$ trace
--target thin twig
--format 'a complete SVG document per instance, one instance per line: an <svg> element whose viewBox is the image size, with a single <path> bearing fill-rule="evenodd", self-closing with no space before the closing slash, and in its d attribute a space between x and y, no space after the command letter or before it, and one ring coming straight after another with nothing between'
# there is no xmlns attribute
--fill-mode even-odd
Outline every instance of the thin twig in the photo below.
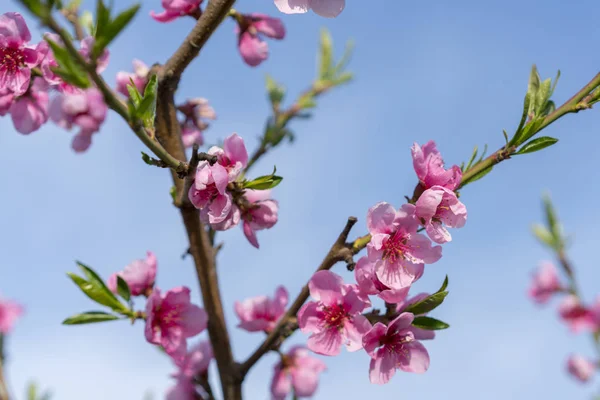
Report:
<svg viewBox="0 0 600 400"><path fill-rule="evenodd" d="M297 313L309 297L309 290L308 285L305 285L291 306L281 318L275 327L267 337L251 355L247 360L240 365L239 370L240 379L243 379L248 372L252 367L264 354L273 349L283 334L290 321L294 321ZM334 266L337 262L343 261L348 259L348 255L352 253L346 242L352 228L357 221L356 217L349 217L347 223L335 242L322 262L317 269L317 271L328 270Z"/></svg>

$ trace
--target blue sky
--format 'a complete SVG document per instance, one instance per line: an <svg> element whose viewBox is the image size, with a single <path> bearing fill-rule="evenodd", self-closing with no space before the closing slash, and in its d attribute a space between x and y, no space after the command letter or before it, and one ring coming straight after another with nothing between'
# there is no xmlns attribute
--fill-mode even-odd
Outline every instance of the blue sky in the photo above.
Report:
<svg viewBox="0 0 600 400"><path fill-rule="evenodd" d="M364 234L366 209L382 199L399 206L416 184L410 156L411 143L435 139L448 164L467 160L474 145L501 146L503 129L512 132L517 125L531 64L536 63L544 79L563 71L554 98L560 104L598 73L600 25L592 23L600 8L596 1L581 0L571 6L562 0L417 2L399 1L351 2L339 18L327 21L314 15L280 16L271 1L243 0L235 7L242 12L262 12L282 17L288 31L285 42L270 41L271 58L257 69L245 66L237 53L233 22L226 20L185 74L178 99L201 96L210 99L219 117L205 135L210 143L237 131L253 149L270 109L263 90L266 72L289 88L290 100L313 79L319 27L328 27L340 52L346 39L355 39L356 51L350 67L357 77L353 83L321 98L313 120L294 122L297 143L282 146L257 164L256 174L271 172L273 164L286 179L273 193L280 202L280 221L273 229L260 233L261 250L250 247L238 227L219 236L227 243L218 258L222 289L236 357L243 360L261 340L261 335L235 330L234 300L272 292L283 283L294 297L316 267L350 214L360 218L353 235ZM145 166L138 157L143 145L113 113L87 153L78 156L69 149L72 134L48 124L28 137L14 132L10 119L0 119L2 162L0 180L5 188L0 215L1 294L22 301L28 310L9 339L8 376L17 399L22 399L26 382L33 379L52 389L59 400L142 399L147 391L159 399L171 384L172 363L144 341L142 326L119 323L68 328L59 324L69 314L96 308L65 278L78 258L106 277L152 249L159 259L158 285L164 289L184 284L192 288L195 301L200 302L192 261L179 258L186 246L183 227L169 197L170 178L166 171ZM588 300L597 294L596 224L600 223L596 202L600 190L594 181L600 146L598 111L593 110L560 120L544 133L561 139L557 145L542 152L508 160L482 180L464 190L461 198L469 209L469 221L444 248L443 260L427 267L424 278L415 285L415 291L435 291L447 273L450 278L450 297L434 314L453 326L427 345L433 362L426 375L397 374L390 384L376 387L368 383L368 358L364 351L329 359L316 399L360 399L370 396L475 399L590 398L595 385L580 386L564 374L564 361L571 351L593 356L589 337L572 335L557 320L554 304L543 309L533 306L525 296L532 268L549 256L530 235L530 224L541 219L540 195L549 190L574 244L570 250ZM159 0L147 1L128 33L111 46L111 63L105 75L112 84L117 70L130 70L133 56L150 63L165 61L193 25L192 19L161 25L146 16L151 9L160 10ZM244 390L247 399L266 399L275 356L269 355L251 372ZM0 13L19 9L15 0L3 1ZM306 338L297 333L289 342L300 343ZM340 264L335 270L352 279ZM29 19L32 32L37 24Z"/></svg>

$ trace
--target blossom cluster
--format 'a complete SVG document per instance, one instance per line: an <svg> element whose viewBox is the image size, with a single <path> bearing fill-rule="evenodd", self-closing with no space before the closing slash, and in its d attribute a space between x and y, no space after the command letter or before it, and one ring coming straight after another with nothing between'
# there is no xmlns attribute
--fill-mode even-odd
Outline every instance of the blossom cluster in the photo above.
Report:
<svg viewBox="0 0 600 400"><path fill-rule="evenodd" d="M428 297L426 292L409 298L409 289L423 274L425 265L438 261L442 254L440 245L452 240L447 228L460 228L466 223L467 215L466 207L459 201L455 191L460 185L462 173L458 165L445 170L443 160L433 141L421 146L415 144L412 149L413 164L419 180L418 197L398 209L387 203L378 203L368 211L367 224L371 236L366 255L358 260L354 271L356 283L348 284L336 273L326 270L316 272L309 281L308 286L312 300L303 305L297 315L298 325L302 332L309 333L307 348L318 355L337 356L343 347L352 352L364 349L371 358L369 376L371 383L386 384L398 369L406 372L423 373L428 369L430 361L428 352L420 341L435 338L434 331L411 326L416 316L407 311L410 306ZM319 360L308 355L305 348L293 348L276 364L271 389L273 398L282 399L293 391L309 397L316 389L317 375L326 368ZM240 320L239 327L250 332L263 331L269 333L285 313L288 297L284 288L279 287L273 299L261 296L236 303L235 310ZM383 319L372 324L363 312L373 305L371 296L375 296L393 306L394 314L385 324ZM307 380L295 379L299 375L312 377ZM220 193L215 187L212 193Z"/></svg>
<svg viewBox="0 0 600 400"><path fill-rule="evenodd" d="M232 134L224 140L223 148L212 146L207 153L217 157L217 162L211 165L208 161L200 161L196 170L194 182L188 193L190 201L199 211L200 219L217 231L222 231L230 229L241 222L243 231L249 242L255 247L259 247L256 231L270 228L274 226L278 219L278 202L270 198L270 190L254 190L241 188L239 180L248 162L248 154L243 139L236 134Z"/></svg>
<svg viewBox="0 0 600 400"><path fill-rule="evenodd" d="M585 332L596 334L600 333L600 295L591 306L584 304L576 293L571 290L567 284L561 282L558 271L552 262L542 262L533 276L528 292L529 297L537 304L542 305L548 303L553 296L560 294L564 295L558 307L558 313L561 319L573 333L581 333ZM586 382L590 380L600 366L600 361L592 361L580 355L570 355L567 361L567 371L576 379L581 382Z"/></svg>
<svg viewBox="0 0 600 400"><path fill-rule="evenodd" d="M8 299L4 299L0 297L0 335L4 335L9 334L12 330L18 318L22 315L24 310L23 306L16 302Z"/></svg>

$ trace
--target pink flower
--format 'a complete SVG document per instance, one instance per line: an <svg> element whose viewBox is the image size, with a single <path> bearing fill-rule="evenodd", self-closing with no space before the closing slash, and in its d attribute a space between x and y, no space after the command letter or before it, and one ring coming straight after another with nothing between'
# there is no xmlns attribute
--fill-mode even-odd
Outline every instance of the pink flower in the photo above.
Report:
<svg viewBox="0 0 600 400"><path fill-rule="evenodd" d="M190 290L186 287L178 287L168 291L162 296L159 289L155 288L147 301L146 308L146 316L145 335L148 342L162 346L169 355L177 362L183 359L186 353L186 339L196 335L206 329L207 323L207 314L203 309L190 303Z"/></svg>
<svg viewBox="0 0 600 400"><path fill-rule="evenodd" d="M415 205L405 204L397 211L389 203L381 202L369 209L367 217L367 225L372 238L367 247L369 260L375 263L375 273L380 282L390 288L399 289L410 286L413 282L422 276L425 263L430 264L440 260L442 253L441 246L432 246L431 241L421 234L417 233L419 223L415 216Z"/></svg>
<svg viewBox="0 0 600 400"><path fill-rule="evenodd" d="M259 244L256 235L256 231L271 228L278 222L278 201L270 199L270 190L264 190L260 191L254 190L246 190L244 197L249 202L242 212L241 217L243 221L243 232L248 240L254 247L259 248Z"/></svg>
<svg viewBox="0 0 600 400"><path fill-rule="evenodd" d="M416 339L411 325L414 318L412 313L402 313L387 326L378 322L363 336L363 347L371 357L369 377L372 384L383 384L388 383L398 369L406 372L423 373L428 370L430 362L428 353L424 346Z"/></svg>
<svg viewBox="0 0 600 400"><path fill-rule="evenodd" d="M407 307L421 301L430 296L430 293L420 293L408 299L404 299L397 304L397 313L403 313ZM416 340L431 340L435 338L435 331L412 327L411 329L413 333ZM427 315L426 313L421 315ZM420 314L416 316L421 316Z"/></svg>
<svg viewBox="0 0 600 400"><path fill-rule="evenodd" d="M148 66L141 61L136 59L134 59L132 63L134 67L134 72L132 73L127 72L123 71L118 72L116 78L117 87L117 91L127 97L129 97L129 93L127 87L131 82L132 79L134 83L139 92L143 94L148 81L149 70Z"/></svg>
<svg viewBox="0 0 600 400"><path fill-rule="evenodd" d="M593 312L582 304L577 296L573 295L567 295L559 305L559 314L564 321L568 324L572 332L577 333L583 331L592 331L596 329L597 324L595 320Z"/></svg>
<svg viewBox="0 0 600 400"><path fill-rule="evenodd" d="M200 216L202 220L216 226L223 223L227 220L234 221L236 216L232 213L232 197L226 190L228 183L236 180L242 170L247 165L248 155L242 138L234 134L225 139L223 149L215 146L209 149L208 153L217 156L217 162L213 165L204 160L200 162L196 171L195 182L188 193L190 200L196 208L201 210ZM225 224L227 229L234 225ZM239 222L239 212L237 222Z"/></svg>
<svg viewBox="0 0 600 400"><path fill-rule="evenodd" d="M319 374L326 369L326 365L320 360L311 356L307 349L301 346L295 346L286 354L282 356L282 360L274 366L274 373L271 385L271 391L273 400L283 400L293 391L296 397L310 397L314 395L318 385Z"/></svg>
<svg viewBox="0 0 600 400"><path fill-rule="evenodd" d="M10 108L14 102L15 96L11 91L5 88L0 88L0 116L4 116L8 113L9 113Z"/></svg>
<svg viewBox="0 0 600 400"><path fill-rule="evenodd" d="M157 21L163 23L170 22L180 17L188 15L193 15L198 9L203 0L161 0L162 5L165 10L158 14L153 11L150 12L150 16Z"/></svg>
<svg viewBox="0 0 600 400"><path fill-rule="evenodd" d="M429 237L435 242L441 244L451 241L451 235L442 224L452 228L460 228L465 225L467 218L467 210L463 203L459 201L456 195L453 191L440 186L433 186L422 193L416 203L416 216L420 219L424 226Z"/></svg>
<svg viewBox="0 0 600 400"><path fill-rule="evenodd" d="M396 303L405 299L409 291L410 286L398 289L393 289L385 285L380 281L375 272L375 262L371 261L365 256L359 259L355 267L355 277L360 291L368 295L376 295L388 303Z"/></svg>
<svg viewBox="0 0 600 400"><path fill-rule="evenodd" d="M133 296L145 295L148 296L151 292L155 282L157 267L157 261L155 255L148 250L146 259L144 260L139 259L134 261L125 267L123 271L111 275L108 280L107 285L112 292L117 293L117 275L126 281Z"/></svg>
<svg viewBox="0 0 600 400"><path fill-rule="evenodd" d="M285 35L285 28L280 19L270 17L263 14L254 13L240 16L236 32L238 35L238 48L241 55L246 64L253 67L258 65L268 58L268 44L262 40L261 34L274 39L284 39Z"/></svg>
<svg viewBox="0 0 600 400"><path fill-rule="evenodd" d="M271 299L266 296L260 296L247 299L242 302L235 301L235 311L240 320L238 327L249 332L255 332L262 331L269 332L273 329L280 318L285 312L288 301L288 292L283 286L279 286L276 290L274 298Z"/></svg>
<svg viewBox="0 0 600 400"><path fill-rule="evenodd" d="M207 129L210 125L204 120L215 120L217 115L206 99L202 98L188 99L183 105L178 106L178 110L184 114L185 118L184 122L181 123L182 129L182 139L185 147L192 147L195 143L200 146L204 143L203 136L203 131Z"/></svg>
<svg viewBox="0 0 600 400"><path fill-rule="evenodd" d="M82 152L87 150L91 144L91 140L92 134L98 132L107 115L108 108L104 101L102 94L97 88L89 88L80 93L68 94L63 94L54 98L50 107L50 117L56 124L66 129L70 129L74 126L78 126L81 130L75 137L72 143L72 148L77 152Z"/></svg>
<svg viewBox="0 0 600 400"><path fill-rule="evenodd" d="M587 382L594 374L597 368L597 364L592 362L585 358L579 355L572 355L568 358L567 365L567 369L570 374L579 381L583 383Z"/></svg>
<svg viewBox="0 0 600 400"><path fill-rule="evenodd" d="M563 290L563 288L559 280L558 272L553 264L549 262L543 262L533 276L533 277L529 291L529 295L532 300L539 304L543 304L547 302L553 294Z"/></svg>
<svg viewBox="0 0 600 400"><path fill-rule="evenodd" d="M438 150L434 141L430 141L421 147L415 142L411 150L414 168L420 181L424 189L428 189L434 186L441 186L453 191L460 185L462 178L462 170L456 165L452 166L450 170L445 170L444 166L444 162Z"/></svg>
<svg viewBox="0 0 600 400"><path fill-rule="evenodd" d="M11 115L14 126L17 131L23 134L29 134L37 130L48 120L49 112L49 96L47 90L47 85L42 78L36 77L28 91L22 96L17 98L11 106L9 111Z"/></svg>
<svg viewBox="0 0 600 400"><path fill-rule="evenodd" d="M22 314L24 310L21 305L13 301L5 299L0 298L0 334L8 334L12 330L14 325L16 321Z"/></svg>
<svg viewBox="0 0 600 400"><path fill-rule="evenodd" d="M24 94L28 89L31 76L31 69L38 65L44 56L44 51L40 48L33 48L27 44L31 39L31 34L21 14L13 12L9 12L4 14L0 15L0 87L11 91L17 96Z"/></svg>
<svg viewBox="0 0 600 400"><path fill-rule="evenodd" d="M287 14L306 13L310 8L317 14L323 17L330 18L337 17L343 10L345 6L345 0L275 0L275 4L280 11Z"/></svg>
<svg viewBox="0 0 600 400"><path fill-rule="evenodd" d="M194 380L195 377L206 372L213 357L212 345L207 341L203 341L195 345L187 353L184 358L177 361L178 371L171 376L177 380L176 385L170 388L166 396L167 400L197 400L197 392Z"/></svg>
<svg viewBox="0 0 600 400"><path fill-rule="evenodd" d="M87 61L91 61L91 51L95 42L95 37L89 36L80 41L80 48L79 52ZM97 58L96 63L96 70L99 74L105 71L108 65L110 56L108 49L104 49L103 53Z"/></svg>
<svg viewBox="0 0 600 400"><path fill-rule="evenodd" d="M308 348L316 353L331 356L339 354L342 344L346 345L348 351L358 351L362 346L362 335L370 328L370 324L366 318L360 314L368 304L359 297L358 289L350 285L344 285L341 277L333 272L325 270L316 272L308 283L311 297L317 301L307 302L297 313L299 328L305 333L312 333L308 340Z"/></svg>

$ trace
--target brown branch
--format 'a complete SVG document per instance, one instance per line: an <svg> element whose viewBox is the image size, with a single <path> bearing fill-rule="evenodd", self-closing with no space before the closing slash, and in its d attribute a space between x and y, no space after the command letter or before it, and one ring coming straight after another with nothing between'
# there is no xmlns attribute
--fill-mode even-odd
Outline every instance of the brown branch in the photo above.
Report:
<svg viewBox="0 0 600 400"><path fill-rule="evenodd" d="M289 336L289 325L294 322L297 313L309 297L309 289L307 284L303 288L291 306L281 318L275 328L271 331L267 337L245 362L240 365L239 370L239 377L242 381L247 373L260 358L269 351L275 349L279 340L283 337L286 332ZM324 259L317 269L318 271L331 269L337 262L348 260L352 253L350 247L346 242L352 228L357 221L356 217L349 217L347 222L344 228Z"/></svg>

